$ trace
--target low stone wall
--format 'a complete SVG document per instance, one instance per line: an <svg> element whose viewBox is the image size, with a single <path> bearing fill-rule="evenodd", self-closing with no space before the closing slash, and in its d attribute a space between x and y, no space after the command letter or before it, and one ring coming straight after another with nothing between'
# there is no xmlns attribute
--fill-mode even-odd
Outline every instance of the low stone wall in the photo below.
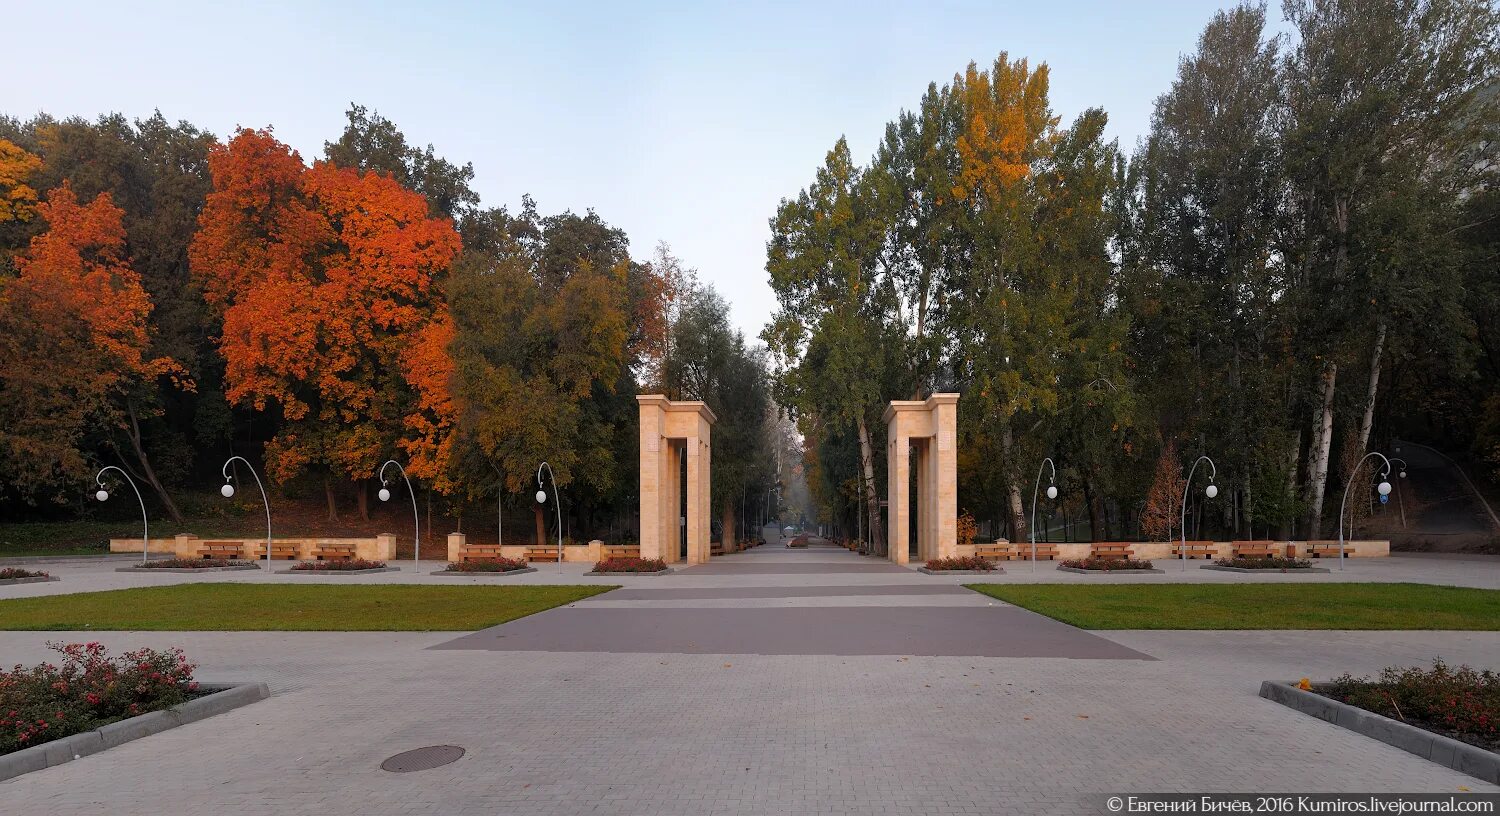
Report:
<svg viewBox="0 0 1500 816"><path fill-rule="evenodd" d="M1175 558L1174 552L1177 542L1125 542L1065 543L1053 542L1050 546L1056 548L1058 560L1084 559L1090 555L1097 544L1115 543L1126 544L1133 552L1133 557L1142 560L1169 560ZM1350 558L1386 557L1390 556L1390 542L1382 540L1345 541L1346 550ZM1291 543L1300 557L1307 557L1312 543L1337 546L1337 541L1301 541L1285 542L1277 542L1276 552L1284 553L1286 544ZM1232 542L1214 542L1214 558L1229 558L1232 553ZM960 557L976 555L976 546L959 544L956 551ZM1030 542L1023 541L1016 544L1016 552L1023 558L1030 558ZM1044 541L1036 544L1041 547Z"/></svg>
<svg viewBox="0 0 1500 816"><path fill-rule="evenodd" d="M357 558L378 561L387 561L395 559L396 539L395 534L381 534L372 538L274 538L273 543L277 546L295 546L298 559L309 560L315 559L314 550L323 545L352 547ZM264 546L265 540L261 538L235 539L204 539L188 534L180 534L171 539L151 539L150 553L169 554L178 558L194 559L202 557L199 551L207 541L233 541L241 544L244 557L251 558ZM141 553L142 539L110 539L109 545L111 553Z"/></svg>
<svg viewBox="0 0 1500 816"><path fill-rule="evenodd" d="M596 539L584 544L566 544L563 549L563 562L594 563L601 560L604 542ZM450 533L447 538L447 561L452 562L460 562L463 549L467 547L467 535L460 533ZM528 549L534 549L536 545L515 545L507 544L501 546L501 554L504 558L525 560ZM555 552L556 543L544 545Z"/></svg>

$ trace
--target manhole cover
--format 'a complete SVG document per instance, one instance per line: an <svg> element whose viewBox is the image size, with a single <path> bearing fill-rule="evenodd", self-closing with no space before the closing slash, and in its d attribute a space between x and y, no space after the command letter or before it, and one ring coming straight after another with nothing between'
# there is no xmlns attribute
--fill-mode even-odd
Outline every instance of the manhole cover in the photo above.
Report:
<svg viewBox="0 0 1500 816"><path fill-rule="evenodd" d="M402 773L427 770L451 763L464 756L466 750L458 746L442 745L419 748L404 752L388 758L380 765L383 770Z"/></svg>

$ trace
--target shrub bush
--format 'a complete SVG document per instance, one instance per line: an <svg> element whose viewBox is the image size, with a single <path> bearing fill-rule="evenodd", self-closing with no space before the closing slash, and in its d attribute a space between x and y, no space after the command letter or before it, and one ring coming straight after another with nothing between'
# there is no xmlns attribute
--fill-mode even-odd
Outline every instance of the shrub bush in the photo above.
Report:
<svg viewBox="0 0 1500 816"><path fill-rule="evenodd" d="M256 562L244 560L233 560L206 558L198 559L178 558L150 560L134 565L136 568L159 569L196 569L219 568L235 566L255 566Z"/></svg>
<svg viewBox="0 0 1500 816"><path fill-rule="evenodd" d="M645 559L637 557L614 557L601 560L596 563L593 572L637 572L641 573L658 572L668 569L666 563L661 559Z"/></svg>
<svg viewBox="0 0 1500 816"><path fill-rule="evenodd" d="M1452 668L1436 660L1431 669L1390 667L1384 670L1378 679L1366 678L1357 679L1347 673L1319 691L1333 699L1410 724L1445 733L1489 750L1500 750L1500 674L1489 670L1479 671L1467 666Z"/></svg>
<svg viewBox="0 0 1500 816"><path fill-rule="evenodd" d="M177 648L161 651L143 648L112 659L101 644L94 642L83 644L48 643L49 648L62 654L61 665L46 663L28 668L17 664L11 672L0 671L0 755L93 729L122 719L177 705L195 696L199 685L193 680L194 667Z"/></svg>
<svg viewBox="0 0 1500 816"><path fill-rule="evenodd" d="M8 567L4 568L0 568L0 580L30 578L40 578L50 577L50 574L44 571L35 571L18 568Z"/></svg>
<svg viewBox="0 0 1500 816"><path fill-rule="evenodd" d="M1072 559L1063 561L1060 565L1071 568L1100 571L1147 570L1153 568L1153 563L1148 560L1140 560L1124 558L1103 558L1091 556L1083 559Z"/></svg>
<svg viewBox="0 0 1500 816"><path fill-rule="evenodd" d="M994 563L986 559L975 556L962 556L928 560L925 565L927 569L937 571L963 570L986 571L992 571L996 569Z"/></svg>
<svg viewBox="0 0 1500 816"><path fill-rule="evenodd" d="M1220 558L1215 561L1214 565L1247 569L1288 570L1293 569L1306 569L1312 567L1312 561L1305 559L1272 556L1264 558Z"/></svg>
<svg viewBox="0 0 1500 816"><path fill-rule="evenodd" d="M292 566L291 570L302 571L345 571L379 569L386 567L386 562L354 558L317 561L302 561Z"/></svg>
<svg viewBox="0 0 1500 816"><path fill-rule="evenodd" d="M506 572L526 569L529 565L522 559L515 559L499 557L493 560L458 562L450 562L445 569L452 572Z"/></svg>

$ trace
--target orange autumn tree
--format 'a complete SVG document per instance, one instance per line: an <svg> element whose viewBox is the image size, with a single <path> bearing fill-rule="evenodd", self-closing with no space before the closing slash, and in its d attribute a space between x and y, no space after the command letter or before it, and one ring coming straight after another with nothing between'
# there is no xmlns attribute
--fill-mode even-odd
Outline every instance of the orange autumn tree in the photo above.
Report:
<svg viewBox="0 0 1500 816"><path fill-rule="evenodd" d="M66 181L35 210L49 228L32 239L26 252L16 259L18 277L0 279L0 416L7 417L0 427L0 485L30 500L48 494L59 501L90 476L86 442L112 442L115 433L136 423L137 410L132 391L162 375L173 377L182 387L190 387L173 360L148 358L150 299L126 257L122 212L105 193L82 205ZM134 473L166 498L143 452L139 451Z"/></svg>
<svg viewBox="0 0 1500 816"><path fill-rule="evenodd" d="M337 518L331 477L367 480L381 461L403 450L413 458L414 475L432 476L440 470L444 403L431 377L433 338L442 334L442 300L435 281L459 253L460 240L448 218L429 218L426 200L383 174L360 172L321 161L308 168L297 153L265 131L244 130L209 154L212 183L189 254L209 305L223 318L219 346L226 363L226 395L229 401L280 414L280 430L266 447L266 464L271 477L281 483L309 469L323 472L331 518Z"/></svg>
<svg viewBox="0 0 1500 816"><path fill-rule="evenodd" d="M1181 502L1186 480L1182 470L1174 443L1169 441L1166 445L1157 464L1155 472L1140 519L1142 533L1149 541L1167 541L1174 539L1174 532L1181 527Z"/></svg>

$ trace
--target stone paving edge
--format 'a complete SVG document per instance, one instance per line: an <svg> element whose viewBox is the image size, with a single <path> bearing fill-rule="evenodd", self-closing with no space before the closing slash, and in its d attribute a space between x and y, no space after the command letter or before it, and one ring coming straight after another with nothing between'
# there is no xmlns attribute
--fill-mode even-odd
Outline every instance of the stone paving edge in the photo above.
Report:
<svg viewBox="0 0 1500 816"><path fill-rule="evenodd" d="M1294 683L1266 680L1261 684L1259 696L1293 709L1382 742L1428 760L1491 783L1500 785L1500 754L1367 711L1300 688Z"/></svg>
<svg viewBox="0 0 1500 816"><path fill-rule="evenodd" d="M201 684L206 688L219 690L171 708L152 712L0 756L0 782L31 772L63 764L122 744L241 707L268 698L270 694L267 684L262 683Z"/></svg>
<svg viewBox="0 0 1500 816"><path fill-rule="evenodd" d="M0 586L18 585L23 584L48 582L59 581L60 577L47 575L49 576L35 576L20 578L0 579Z"/></svg>

